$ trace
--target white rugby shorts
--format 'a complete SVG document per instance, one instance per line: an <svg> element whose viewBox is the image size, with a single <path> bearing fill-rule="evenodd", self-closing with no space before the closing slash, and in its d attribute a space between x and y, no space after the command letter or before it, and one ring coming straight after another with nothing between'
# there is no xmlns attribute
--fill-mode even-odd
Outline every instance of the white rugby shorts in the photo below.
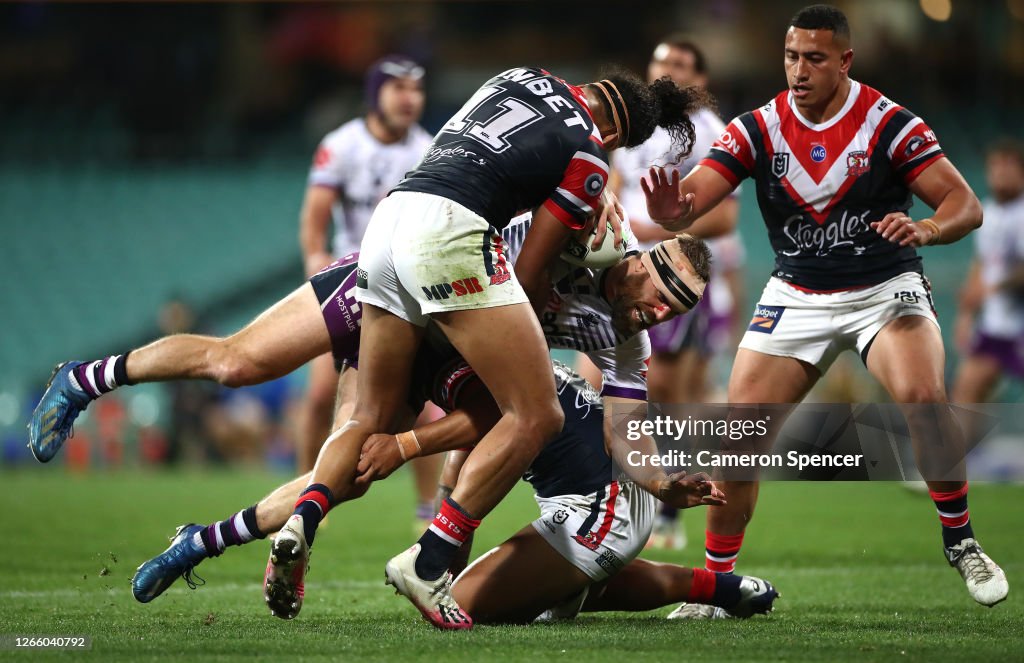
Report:
<svg viewBox="0 0 1024 663"><path fill-rule="evenodd" d="M752 319L738 347L770 355L795 358L814 365L823 375L840 353L846 350L856 350L864 359L871 342L884 325L895 319L906 316L922 316L939 326L934 309L929 284L923 275L908 271L876 286L829 293L809 293L773 276L761 294Z"/></svg>
<svg viewBox="0 0 1024 663"><path fill-rule="evenodd" d="M635 558L642 550L652 531L656 508L656 499L634 483L614 481L591 495L566 495L547 498L535 497L542 514L532 524L537 531L558 553L596 582L612 576Z"/></svg>
<svg viewBox="0 0 1024 663"><path fill-rule="evenodd" d="M516 278L500 233L484 219L456 202L439 196L417 192L394 192L377 205L361 244L356 296L358 301L380 307L418 326L425 326L431 313L492 307L528 302L528 298Z"/></svg>

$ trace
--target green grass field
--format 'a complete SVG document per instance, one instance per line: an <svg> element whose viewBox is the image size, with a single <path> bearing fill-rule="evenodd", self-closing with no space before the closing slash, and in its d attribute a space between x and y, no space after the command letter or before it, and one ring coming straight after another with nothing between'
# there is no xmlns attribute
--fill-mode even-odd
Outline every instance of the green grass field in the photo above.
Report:
<svg viewBox="0 0 1024 663"><path fill-rule="evenodd" d="M68 475L59 467L1 474L5 569L0 582L0 635L90 635L94 643L89 651L0 651L0 659L180 660L350 660L452 661L507 660L849 660L1024 660L1024 614L1017 584L1006 602L991 610L975 605L942 557L934 509L928 500L895 484L772 484L764 486L756 520L749 530L738 570L771 579L783 594L772 616L742 621L680 623L663 619L670 607L653 613L585 615L573 623L527 627L480 627L468 633L439 633L424 624L412 606L383 586L383 562L412 541L410 479L400 475L377 487L361 502L336 509L317 540L303 613L291 623L272 618L262 603L261 584L269 544L256 542L204 563L198 570L208 584L192 592L181 581L150 605L135 603L128 581L138 563L162 550L175 525L191 520L209 523L252 503L284 477L255 473L169 473ZM1014 584L1024 573L1021 533L1024 528L1024 486L976 486L972 489L971 504L977 535ZM481 527L476 552L480 553L533 518L536 512L527 487L522 485ZM702 565L703 514L696 509L686 515L691 547L681 553L652 553L652 559Z"/></svg>

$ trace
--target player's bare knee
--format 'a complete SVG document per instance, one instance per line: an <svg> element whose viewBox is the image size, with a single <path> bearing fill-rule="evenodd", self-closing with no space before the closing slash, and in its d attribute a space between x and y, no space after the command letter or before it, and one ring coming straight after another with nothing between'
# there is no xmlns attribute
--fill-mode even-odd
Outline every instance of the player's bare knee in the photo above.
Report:
<svg viewBox="0 0 1024 663"><path fill-rule="evenodd" d="M306 399L308 407L313 411L333 417L337 394L335 388L327 389L311 386L307 393Z"/></svg>
<svg viewBox="0 0 1024 663"><path fill-rule="evenodd" d="M231 345L229 338L214 345L207 353L207 363L214 379L219 383L230 388L236 388L261 383L271 378L267 371Z"/></svg>
<svg viewBox="0 0 1024 663"><path fill-rule="evenodd" d="M945 403L947 399L945 391L941 384L927 383L928 382L903 385L892 395L895 401L900 403L915 404L940 403Z"/></svg>

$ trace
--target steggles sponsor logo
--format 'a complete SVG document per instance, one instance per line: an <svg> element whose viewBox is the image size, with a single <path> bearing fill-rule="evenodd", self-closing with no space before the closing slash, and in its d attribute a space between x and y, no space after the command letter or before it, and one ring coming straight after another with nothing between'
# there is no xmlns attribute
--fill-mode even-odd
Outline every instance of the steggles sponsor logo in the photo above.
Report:
<svg viewBox="0 0 1024 663"><path fill-rule="evenodd" d="M783 227L783 232L796 248L783 252L784 255L791 256L810 253L820 256L827 255L837 248L844 246L854 246L857 237L871 229L866 219L868 210L859 215L854 215L844 212L840 220L820 225L807 219L802 215L794 215L787 220ZM853 247L857 253L863 252L864 247Z"/></svg>

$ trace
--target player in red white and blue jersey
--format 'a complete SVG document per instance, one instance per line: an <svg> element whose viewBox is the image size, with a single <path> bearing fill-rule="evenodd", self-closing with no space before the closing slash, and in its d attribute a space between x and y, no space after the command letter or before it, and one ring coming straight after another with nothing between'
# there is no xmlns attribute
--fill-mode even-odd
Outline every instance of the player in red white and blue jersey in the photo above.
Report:
<svg viewBox="0 0 1024 663"><path fill-rule="evenodd" d="M336 259L357 252L375 207L388 193L421 159L432 138L418 123L422 115L425 101L424 85L425 69L418 63L404 56L392 54L375 61L364 74L366 114L346 122L326 135L317 147L309 173L300 216L299 239L307 278L311 277ZM311 362L309 384L301 405L297 463L301 472L311 469L321 445L331 431L338 377L329 356L325 355ZM421 474L434 474L425 484L432 484L439 469L413 464L419 487ZM420 490L421 502L427 496Z"/></svg>
<svg viewBox="0 0 1024 663"><path fill-rule="evenodd" d="M476 523L499 502L547 441L560 430L563 417L555 392L546 345L534 312L546 301L551 286L545 272L573 229L579 229L598 208L608 174L606 151L643 142L658 125L669 128L688 148L693 130L687 114L702 100L701 95L664 80L650 86L624 73L578 88L537 67L504 71L486 82L440 130L419 165L376 208L361 245L356 294L362 310L359 383L352 418L321 450L310 483L271 549L270 562L276 576L286 576L305 554L323 515L350 489L361 445L371 434L396 432L414 361L428 321L436 323L487 386L504 414L467 460L463 481L443 504L440 517ZM440 606L452 603L445 573L459 546L427 529L416 545L389 561L385 572L402 594L434 621ZM517 211L535 209L532 225L513 270L499 232ZM453 628L448 622L435 621L441 628ZM469 534L468 523L456 538Z"/></svg>
<svg viewBox="0 0 1024 663"><path fill-rule="evenodd" d="M354 398L362 309L355 300L358 255L351 255L331 265L237 333L225 338L178 333L126 353L94 361L65 363L49 385L31 425L30 445L37 456L48 460L58 452L76 415L94 399L124 385L179 379L207 379L232 387L278 378L319 355L330 351L342 372L336 426L348 420ZM565 266L557 271L544 319L554 345L588 352L594 362L604 368L605 397L643 401L648 346L645 329L687 310L699 299L708 270L708 252L701 242L683 238L655 248L655 255L637 252L631 243L627 259L604 271ZM285 497L281 522L271 526L258 518L255 505L207 526L189 526L180 530L170 550L141 567L132 584L137 600L150 601L182 574L189 581L192 567L201 560L278 529L288 516L297 496L308 483L308 474L274 492L270 499ZM531 222L523 215L507 227L505 235L513 261ZM692 294L688 305L677 298L686 289Z"/></svg>
<svg viewBox="0 0 1024 663"><path fill-rule="evenodd" d="M754 181L760 208L777 259L736 357L728 389L729 403L783 403L800 401L841 352L854 349L894 400L905 405L916 456L939 515L946 558L962 576L973 599L988 607L1004 600L1009 589L1003 571L981 550L972 530L962 462L954 473L925 471L942 442L963 450L962 436L948 406L944 378L944 347L917 248L958 241L982 223L981 203L941 149L935 134L921 118L877 91L848 77L853 55L847 18L833 6L813 5L796 13L785 38L785 66L789 87L765 105L732 121L697 169L680 182L656 171L648 198L650 215L670 230L683 230L750 176ZM706 556L708 569L732 571L756 501L757 483L724 483L730 505L707 515ZM934 210L933 216L914 222L907 214L914 195ZM683 606L685 616L710 616L714 611L704 606Z"/></svg>
<svg viewBox="0 0 1024 663"><path fill-rule="evenodd" d="M708 601L740 617L770 610L777 593L762 580L634 560L651 531L655 496L679 507L721 503L721 496L701 477L668 476L658 468L634 467L621 459L633 449L619 436L606 436L603 401L622 404L645 397L643 374L647 356L646 327L680 312L664 305L674 297L662 277L672 279L661 259L631 252L627 259L606 271L567 267L552 293L549 324L562 346L583 350L604 370L604 399L563 365L555 367L556 389L567 424L533 462L525 477L535 488L543 516L468 570L454 595L467 600L468 613L442 605L437 618L451 628L470 626L477 617L486 622L527 621L570 596L573 606L559 606L556 612L564 617L585 610L647 610L684 599ZM428 398L455 414L406 434L416 440L414 449L396 443L401 436L373 435L360 453L359 479L344 499L357 499L367 482L385 477L409 458L474 444L501 414L475 374L431 326L416 365L407 422ZM151 601L181 576L194 588L192 571L199 562L280 528L290 516L293 502L307 484L308 474L279 488L264 500L217 523L180 527L168 551L141 565L133 580L133 593L141 602ZM345 305L345 293L352 288L352 261L314 276L312 287L321 299L337 362L354 360L358 339L338 311L357 324L360 309ZM302 606L303 586L289 584L268 564L267 600L275 616L294 618ZM699 292L708 269L708 250L700 241L672 239L695 273L681 276ZM529 217L518 219L506 230L514 254L519 232L528 230ZM610 452L626 471L626 479L616 479ZM662 274L653 279L644 263ZM518 591L502 589L504 582Z"/></svg>

